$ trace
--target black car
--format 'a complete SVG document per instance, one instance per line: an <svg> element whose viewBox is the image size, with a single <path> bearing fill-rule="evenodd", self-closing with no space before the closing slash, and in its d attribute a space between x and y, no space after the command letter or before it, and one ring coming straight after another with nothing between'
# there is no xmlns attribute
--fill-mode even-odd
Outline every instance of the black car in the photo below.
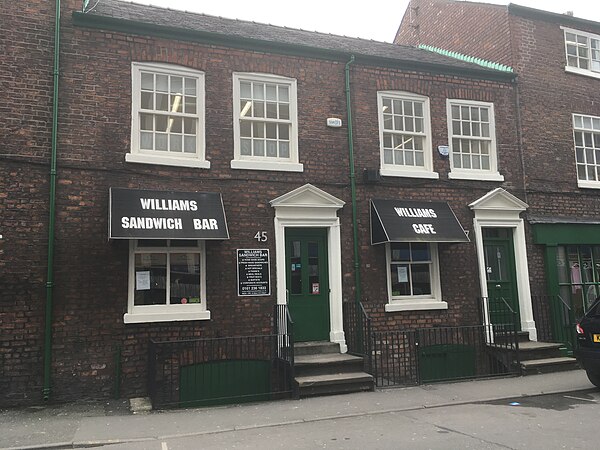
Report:
<svg viewBox="0 0 600 450"><path fill-rule="evenodd" d="M586 371L588 378L596 387L600 388L600 299L599 297L585 315L576 326L578 346L575 354L579 362Z"/></svg>

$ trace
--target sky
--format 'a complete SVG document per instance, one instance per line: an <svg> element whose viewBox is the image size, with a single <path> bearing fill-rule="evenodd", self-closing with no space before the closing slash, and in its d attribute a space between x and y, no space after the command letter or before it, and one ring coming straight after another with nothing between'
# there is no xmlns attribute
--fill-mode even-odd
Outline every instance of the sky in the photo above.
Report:
<svg viewBox="0 0 600 450"><path fill-rule="evenodd" d="M303 0L292 2L277 0L132 0L136 3L149 4L157 6L190 11L229 18L246 20L275 25L387 42L392 42L409 0L339 0L335 1L311 0ZM573 11L574 16L600 22L600 0L513 0L516 4L558 13ZM482 3L507 4L511 2L502 0L482 1ZM90 5L96 3L91 0Z"/></svg>

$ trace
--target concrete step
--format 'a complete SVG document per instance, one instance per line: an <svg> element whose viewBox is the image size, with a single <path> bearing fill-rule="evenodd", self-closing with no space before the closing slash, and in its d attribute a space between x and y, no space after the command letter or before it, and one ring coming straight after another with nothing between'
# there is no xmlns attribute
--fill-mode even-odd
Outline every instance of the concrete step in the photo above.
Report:
<svg viewBox="0 0 600 450"><path fill-rule="evenodd" d="M302 376L296 377L296 381L300 397L305 397L346 393L374 390L374 381L373 376L363 372L348 372L346 373L333 373L327 374Z"/></svg>
<svg viewBox="0 0 600 450"><path fill-rule="evenodd" d="M340 353L340 347L338 343L334 343L327 341L312 341L308 342L298 342L294 344L294 352L295 356L309 355L331 353Z"/></svg>
<svg viewBox="0 0 600 450"><path fill-rule="evenodd" d="M528 360L522 360L521 363L522 370L524 375L547 373L578 369L579 367L575 358L569 357L555 357L551 358Z"/></svg>
<svg viewBox="0 0 600 450"><path fill-rule="evenodd" d="M303 355L295 357L295 370L296 376L321 375L323 374L334 373L359 372L363 370L364 360L360 357L346 354L334 353Z"/></svg>
<svg viewBox="0 0 600 450"><path fill-rule="evenodd" d="M546 359L559 357L563 356L560 349L564 346L559 343L552 343L528 341L526 342L519 343L520 359L523 360L527 360Z"/></svg>

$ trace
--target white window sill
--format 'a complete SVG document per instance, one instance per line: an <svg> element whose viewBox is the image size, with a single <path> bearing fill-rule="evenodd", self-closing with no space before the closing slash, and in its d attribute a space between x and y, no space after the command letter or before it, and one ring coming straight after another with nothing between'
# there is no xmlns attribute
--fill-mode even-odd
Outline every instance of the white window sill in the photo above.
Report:
<svg viewBox="0 0 600 450"><path fill-rule="evenodd" d="M254 161L248 160L231 160L231 168L234 169L260 170L267 171L301 172L303 172L303 164L299 163L284 162L278 161L272 161L258 160Z"/></svg>
<svg viewBox="0 0 600 450"><path fill-rule="evenodd" d="M589 77L594 78L600 79L600 73L598 72L594 72L590 70L578 68L567 66L565 66L565 72L581 75Z"/></svg>
<svg viewBox="0 0 600 450"><path fill-rule="evenodd" d="M582 180L578 180L578 187L580 188L593 189L600 189L600 182L594 181Z"/></svg>
<svg viewBox="0 0 600 450"><path fill-rule="evenodd" d="M197 159L198 158L180 158L173 156L154 155L138 153L127 153L125 156L125 162L147 164L151 164L182 167L186 167L208 169L210 168L210 161Z"/></svg>
<svg viewBox="0 0 600 450"><path fill-rule="evenodd" d="M385 305L385 312L417 311L424 310L447 310L448 306L447 302L430 299L428 300L406 300L394 301Z"/></svg>
<svg viewBox="0 0 600 450"><path fill-rule="evenodd" d="M181 311L175 312L153 313L127 313L123 315L124 323L137 323L160 322L185 321L202 320L210 320L210 311L191 311L189 312Z"/></svg>
<svg viewBox="0 0 600 450"><path fill-rule="evenodd" d="M381 168L379 173L383 176L396 177L418 178L435 179L439 179L439 174L436 172L424 170L407 170L387 168Z"/></svg>
<svg viewBox="0 0 600 450"><path fill-rule="evenodd" d="M448 175L449 179L465 180L484 181L496 181L500 182L504 181L504 176L497 172L476 171L475 170L471 171L451 171Z"/></svg>

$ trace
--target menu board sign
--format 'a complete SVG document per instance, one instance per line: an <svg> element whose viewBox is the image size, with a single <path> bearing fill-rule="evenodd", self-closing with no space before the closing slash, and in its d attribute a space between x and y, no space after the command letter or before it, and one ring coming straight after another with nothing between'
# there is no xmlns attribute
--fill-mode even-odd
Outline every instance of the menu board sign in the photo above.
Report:
<svg viewBox="0 0 600 450"><path fill-rule="evenodd" d="M269 249L237 249L237 255L238 277L238 296L270 296L270 272Z"/></svg>

